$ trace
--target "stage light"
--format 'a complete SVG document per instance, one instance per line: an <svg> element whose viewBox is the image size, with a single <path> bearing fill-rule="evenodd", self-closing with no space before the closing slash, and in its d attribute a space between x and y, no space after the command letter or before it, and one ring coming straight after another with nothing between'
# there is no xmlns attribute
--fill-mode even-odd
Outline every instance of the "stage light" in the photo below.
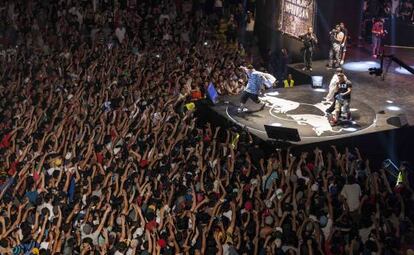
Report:
<svg viewBox="0 0 414 255"><path fill-rule="evenodd" d="M312 76L312 87L315 88L321 88L323 85L323 76Z"/></svg>
<svg viewBox="0 0 414 255"><path fill-rule="evenodd" d="M411 73L406 69L402 67L396 67L395 70L396 73L407 75L412 75L412 73ZM413 66L410 67L413 68L414 68L414 64Z"/></svg>
<svg viewBox="0 0 414 255"><path fill-rule="evenodd" d="M399 111L402 109L400 107L393 105L389 106L386 107L386 108L391 111Z"/></svg>
<svg viewBox="0 0 414 255"><path fill-rule="evenodd" d="M270 92L263 94L266 96L278 96L280 93L277 91L272 91L274 92Z"/></svg>
<svg viewBox="0 0 414 255"><path fill-rule="evenodd" d="M345 70L359 72L365 72L370 68L379 68L380 66L380 64L374 61L362 61L358 62L350 62L346 63L341 67Z"/></svg>
<svg viewBox="0 0 414 255"><path fill-rule="evenodd" d="M349 132L354 132L358 130L357 128L351 127L347 127L349 128L345 128L342 130Z"/></svg>
<svg viewBox="0 0 414 255"><path fill-rule="evenodd" d="M320 88L316 88L315 90L314 88L314 91L319 92L323 92L324 93L328 91L325 89Z"/></svg>
<svg viewBox="0 0 414 255"><path fill-rule="evenodd" d="M283 125L280 123L272 123L271 126L280 127Z"/></svg>
<svg viewBox="0 0 414 255"><path fill-rule="evenodd" d="M387 100L385 101L389 104L395 103L391 100Z"/></svg>

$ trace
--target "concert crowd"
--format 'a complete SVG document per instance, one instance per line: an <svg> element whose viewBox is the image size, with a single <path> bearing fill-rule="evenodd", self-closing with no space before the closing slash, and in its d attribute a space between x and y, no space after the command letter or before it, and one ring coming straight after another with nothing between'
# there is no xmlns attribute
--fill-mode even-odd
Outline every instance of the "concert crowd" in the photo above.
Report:
<svg viewBox="0 0 414 255"><path fill-rule="evenodd" d="M244 14L241 1L215 1L211 7L201 1L118 1L47 1L43 0L17 1L9 0L0 5L0 201L0 254L129 254L413 254L414 226L413 173L403 167L396 186L385 169L371 169L369 160L356 148L320 150L298 153L288 150L277 150L269 154L246 132L199 124L200 116L185 107L194 91L203 92L211 81L221 94L239 94L248 78L237 67L246 62L246 53L238 38L245 29L246 19L251 22L252 14Z"/></svg>

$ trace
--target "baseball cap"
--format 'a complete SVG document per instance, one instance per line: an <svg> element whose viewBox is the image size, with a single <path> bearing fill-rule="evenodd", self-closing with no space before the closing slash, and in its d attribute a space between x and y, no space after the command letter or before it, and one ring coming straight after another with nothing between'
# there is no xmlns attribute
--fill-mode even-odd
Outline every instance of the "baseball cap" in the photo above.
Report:
<svg viewBox="0 0 414 255"><path fill-rule="evenodd" d="M265 217L264 222L265 220L265 224L269 225L273 224L274 221L272 216L268 215L270 216Z"/></svg>
<svg viewBox="0 0 414 255"><path fill-rule="evenodd" d="M84 233L88 235L89 234L92 232L92 228L89 224L85 224L82 229Z"/></svg>
<svg viewBox="0 0 414 255"><path fill-rule="evenodd" d="M163 239L159 239L157 243L158 243L158 244L161 248L165 248L167 244L165 240Z"/></svg>
<svg viewBox="0 0 414 255"><path fill-rule="evenodd" d="M232 210L229 210L225 212L224 211L223 216L224 216L230 220L232 219Z"/></svg>
<svg viewBox="0 0 414 255"><path fill-rule="evenodd" d="M325 227L327 224L328 220L326 216L324 215L322 215L319 219L319 223L321 227Z"/></svg>
<svg viewBox="0 0 414 255"><path fill-rule="evenodd" d="M278 199L281 199L283 196L283 190L279 188L276 190L276 195Z"/></svg>

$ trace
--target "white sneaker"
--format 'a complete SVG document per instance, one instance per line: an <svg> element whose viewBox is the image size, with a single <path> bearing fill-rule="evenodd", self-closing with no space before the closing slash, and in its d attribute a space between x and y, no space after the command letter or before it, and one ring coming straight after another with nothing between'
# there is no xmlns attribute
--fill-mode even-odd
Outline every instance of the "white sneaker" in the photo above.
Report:
<svg viewBox="0 0 414 255"><path fill-rule="evenodd" d="M265 104L265 105L269 103L268 101L263 99L264 98L260 98L260 100L259 104Z"/></svg>
<svg viewBox="0 0 414 255"><path fill-rule="evenodd" d="M244 112L247 112L248 110L249 109L245 107L241 110Z"/></svg>
<svg viewBox="0 0 414 255"><path fill-rule="evenodd" d="M238 113L241 113L242 112L242 108L239 107L237 110Z"/></svg>

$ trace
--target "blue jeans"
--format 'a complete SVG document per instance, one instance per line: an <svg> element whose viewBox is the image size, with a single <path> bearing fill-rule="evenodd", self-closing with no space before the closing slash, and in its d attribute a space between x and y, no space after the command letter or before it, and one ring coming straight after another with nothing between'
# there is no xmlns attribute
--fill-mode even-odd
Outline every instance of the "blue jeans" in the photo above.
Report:
<svg viewBox="0 0 414 255"><path fill-rule="evenodd" d="M382 41L381 37L374 35L372 37L372 54L374 55L378 55L380 54L381 46L381 39Z"/></svg>

